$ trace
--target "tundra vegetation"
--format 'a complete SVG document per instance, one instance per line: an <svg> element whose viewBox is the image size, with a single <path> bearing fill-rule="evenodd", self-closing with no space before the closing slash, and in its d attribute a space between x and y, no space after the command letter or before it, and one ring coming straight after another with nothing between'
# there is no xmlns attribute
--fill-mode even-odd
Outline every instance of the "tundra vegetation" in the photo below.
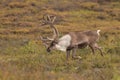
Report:
<svg viewBox="0 0 120 80"><path fill-rule="evenodd" d="M120 80L120 0L0 0L0 80ZM99 54L98 50L95 55L92 55L92 51L88 48L77 50L77 55L82 57L82 59L81 60L77 59L69 59L69 61L66 60L66 53L59 51L56 50L51 52L51 54L47 54L46 49L42 43L40 39L40 35L49 36L53 34L49 26L41 26L41 19L44 14L49 14L57 16L54 26L55 25L59 31L61 36L68 32L73 31L93 30L97 30L99 29L102 31L100 32L101 36L98 44L101 46L104 53L104 57L103 57Z"/></svg>

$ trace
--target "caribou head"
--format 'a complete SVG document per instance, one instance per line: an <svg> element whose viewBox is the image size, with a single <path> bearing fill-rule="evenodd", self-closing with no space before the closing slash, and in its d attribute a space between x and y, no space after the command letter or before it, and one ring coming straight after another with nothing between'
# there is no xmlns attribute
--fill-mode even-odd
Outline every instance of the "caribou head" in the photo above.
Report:
<svg viewBox="0 0 120 80"><path fill-rule="evenodd" d="M52 38L48 37L45 38L41 36L40 37L43 43L46 47L47 48L47 52L49 52L53 49L55 49L55 46L58 42L59 37L59 33L56 27L54 27L54 24L56 17L51 15L52 16L48 15L44 15L43 18L43 22L42 26L45 25L50 25L50 27L53 31L53 35Z"/></svg>

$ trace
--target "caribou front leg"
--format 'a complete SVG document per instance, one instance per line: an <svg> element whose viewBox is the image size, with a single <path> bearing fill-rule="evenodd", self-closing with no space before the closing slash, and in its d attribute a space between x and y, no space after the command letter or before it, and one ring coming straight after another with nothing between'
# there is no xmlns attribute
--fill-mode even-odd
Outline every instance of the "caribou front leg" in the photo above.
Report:
<svg viewBox="0 0 120 80"><path fill-rule="evenodd" d="M70 54L71 50L67 50L66 53L66 58L68 61Z"/></svg>
<svg viewBox="0 0 120 80"><path fill-rule="evenodd" d="M83 57L79 56L76 56L76 52L78 47L74 47L76 48L73 48L72 53L72 58L75 59L81 59Z"/></svg>

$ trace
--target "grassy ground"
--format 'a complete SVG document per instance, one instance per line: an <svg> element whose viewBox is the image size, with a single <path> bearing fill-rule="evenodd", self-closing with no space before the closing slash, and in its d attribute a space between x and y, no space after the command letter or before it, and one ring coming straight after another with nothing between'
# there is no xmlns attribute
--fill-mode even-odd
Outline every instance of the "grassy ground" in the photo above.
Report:
<svg viewBox="0 0 120 80"><path fill-rule="evenodd" d="M20 0L22 1L16 0L11 1L9 0L1 0L0 3L0 59L0 80L56 80L68 80L66 79L73 80L119 80L120 78L120 22L120 2L104 2L99 3L89 2L84 2L72 0L36 0ZM63 52L57 51L53 51L52 54L47 54L45 47L42 44L40 40L38 40L40 35L51 36L52 34L51 30L50 30L49 26L44 27L40 26L41 22L40 20L44 14L49 14L56 15L57 17L56 23L55 25L58 29L60 33L61 36L66 33L70 31L93 30L101 29L101 37L99 43L100 46L102 46L105 56L103 57L99 56L101 55L97 51L95 55L92 55L90 49L88 48L82 49L77 51L77 55L80 55L82 58L82 60L73 60L72 58L68 61L66 61L66 54Z"/></svg>

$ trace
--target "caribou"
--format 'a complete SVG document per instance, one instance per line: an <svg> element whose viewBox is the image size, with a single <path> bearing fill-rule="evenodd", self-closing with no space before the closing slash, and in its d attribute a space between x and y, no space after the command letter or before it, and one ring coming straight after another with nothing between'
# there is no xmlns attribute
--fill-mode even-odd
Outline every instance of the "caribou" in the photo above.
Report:
<svg viewBox="0 0 120 80"><path fill-rule="evenodd" d="M99 39L100 35L100 30L95 30L79 31L69 32L61 37L59 39L59 33L57 29L54 25L54 24L56 17L56 16L45 15L44 17L43 15L43 22L42 26L45 25L50 25L50 27L53 31L54 34L52 38L48 37L44 37L40 36L41 39L43 43L46 47L47 52L51 52L51 50L59 50L65 52L66 52L66 58L68 59L70 55L71 50L72 52L72 58L82 58L79 56L74 55L76 54L76 50L79 49L85 48L85 47L89 46L92 51L93 54L95 54L95 50L98 49L100 52L102 57L103 55L103 51L102 53L101 47L99 47L97 43Z"/></svg>

